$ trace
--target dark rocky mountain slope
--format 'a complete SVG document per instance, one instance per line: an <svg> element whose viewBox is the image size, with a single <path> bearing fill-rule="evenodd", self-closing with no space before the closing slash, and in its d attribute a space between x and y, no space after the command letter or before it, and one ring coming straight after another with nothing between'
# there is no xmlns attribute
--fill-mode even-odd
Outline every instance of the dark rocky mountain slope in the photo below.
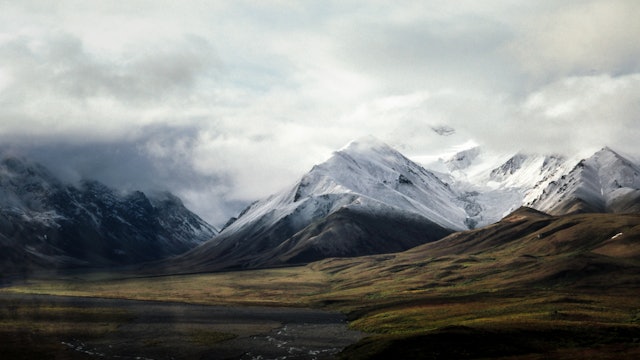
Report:
<svg viewBox="0 0 640 360"><path fill-rule="evenodd" d="M36 270L46 270L77 267L96 267L126 265L168 257L184 252L215 236L216 230L196 215L185 208L180 199L169 193L160 193L150 196L138 191L122 194L96 181L86 180L75 186L65 184L59 180L43 166L18 157L4 157L0 163L0 272L7 275L27 273Z"/></svg>

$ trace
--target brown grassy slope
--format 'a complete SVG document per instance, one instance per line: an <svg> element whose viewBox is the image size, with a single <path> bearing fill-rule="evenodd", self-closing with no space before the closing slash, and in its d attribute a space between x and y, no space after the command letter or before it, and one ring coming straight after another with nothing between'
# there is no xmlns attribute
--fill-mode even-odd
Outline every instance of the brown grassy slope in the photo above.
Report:
<svg viewBox="0 0 640 360"><path fill-rule="evenodd" d="M598 214L582 214L569 216L553 217L523 207L498 223L477 230L455 233L439 241L421 246L402 253L349 259L331 259L313 264L313 268L331 275L337 290L332 296L337 296L342 288L347 293L352 289L369 292L370 296L387 294L395 296L442 293L461 294L480 291L489 292L504 289L556 286L568 283L573 287L582 286L587 287L640 286L640 215Z"/></svg>
<svg viewBox="0 0 640 360"><path fill-rule="evenodd" d="M345 351L344 356L349 359L417 358L478 358L508 356L519 359L556 358L627 358L640 354L640 256L640 215L587 214L553 217L527 209L521 209L500 222L481 229L454 234L437 242L396 254L353 259L335 259L313 264L314 268L329 275L334 288L326 300L352 312L353 326L378 335L363 340Z"/></svg>

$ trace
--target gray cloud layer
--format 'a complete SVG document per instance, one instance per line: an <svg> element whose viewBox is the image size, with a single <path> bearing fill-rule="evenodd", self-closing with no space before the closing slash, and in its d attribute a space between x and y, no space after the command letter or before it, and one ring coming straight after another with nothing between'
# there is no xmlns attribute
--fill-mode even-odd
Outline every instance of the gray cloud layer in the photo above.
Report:
<svg viewBox="0 0 640 360"><path fill-rule="evenodd" d="M525 149L548 152L577 152L607 145L640 156L635 137L640 131L640 42L639 2L619 0L509 2L497 1L403 1L391 3L360 1L301 1L227 2L189 1L159 4L153 1L95 2L57 1L0 2L0 140L4 147L34 155L70 179L88 175L124 188L170 188L186 199L187 204L218 226L247 202L279 189L353 138L371 133L416 157L447 152L470 141L501 151ZM456 130L452 136L439 136L431 128L444 125Z"/></svg>

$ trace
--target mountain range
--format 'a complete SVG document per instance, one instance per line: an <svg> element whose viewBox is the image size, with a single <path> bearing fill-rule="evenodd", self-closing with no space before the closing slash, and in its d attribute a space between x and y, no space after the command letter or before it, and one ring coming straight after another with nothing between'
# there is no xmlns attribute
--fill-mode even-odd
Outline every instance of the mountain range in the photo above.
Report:
<svg viewBox="0 0 640 360"><path fill-rule="evenodd" d="M127 265L164 258L184 252L217 235L216 229L184 207L180 199L166 191L148 196L139 191L120 193L96 181L84 180L75 185L65 184L40 164L16 156L5 156L0 162L0 274L26 274L34 271L78 267L103 267Z"/></svg>
<svg viewBox="0 0 640 360"><path fill-rule="evenodd" d="M437 240L450 233L482 227L496 222L524 205L548 213L558 215L586 212L638 212L639 166L609 148L604 148L586 159L578 160L562 156L519 153L505 159L485 155L480 148L470 148L442 161L438 171L430 171L375 138L367 137L353 142L335 153L325 162L315 166L304 176L284 190L252 204L236 218L232 219L217 237L172 260L171 268L176 271L204 271L239 268L255 268L306 263L330 257L347 257L400 251Z"/></svg>
<svg viewBox="0 0 640 360"><path fill-rule="evenodd" d="M179 198L167 192L148 195L138 191L122 193L93 180L85 180L73 185L63 183L43 166L22 158L5 156L0 163L0 272L9 273L51 268L118 266L152 262L142 268L154 272L192 272L271 267L302 264L333 257L351 257L403 251L442 239L451 234L482 228L495 223L524 206L552 215L564 215L589 212L610 213L640 213L640 165L607 147L583 159L551 154L534 154L523 152L505 156L493 154L479 147L470 147L432 164L420 165L378 139L366 137L352 142L281 191L251 204L236 217L230 219L220 232L184 207Z"/></svg>

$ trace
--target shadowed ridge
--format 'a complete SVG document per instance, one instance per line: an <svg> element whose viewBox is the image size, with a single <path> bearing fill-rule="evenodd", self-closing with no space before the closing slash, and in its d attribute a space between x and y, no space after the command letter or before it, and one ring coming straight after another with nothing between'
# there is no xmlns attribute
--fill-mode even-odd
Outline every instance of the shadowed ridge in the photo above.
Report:
<svg viewBox="0 0 640 360"><path fill-rule="evenodd" d="M345 207L331 214L326 218L313 223L284 242L263 257L268 261L274 261L287 264L306 263L326 258L328 253L335 257L350 257L375 254L399 252L425 243L434 241L448 235L452 232L417 215L401 213L390 213L382 217L362 211L356 207L350 208Z"/></svg>

